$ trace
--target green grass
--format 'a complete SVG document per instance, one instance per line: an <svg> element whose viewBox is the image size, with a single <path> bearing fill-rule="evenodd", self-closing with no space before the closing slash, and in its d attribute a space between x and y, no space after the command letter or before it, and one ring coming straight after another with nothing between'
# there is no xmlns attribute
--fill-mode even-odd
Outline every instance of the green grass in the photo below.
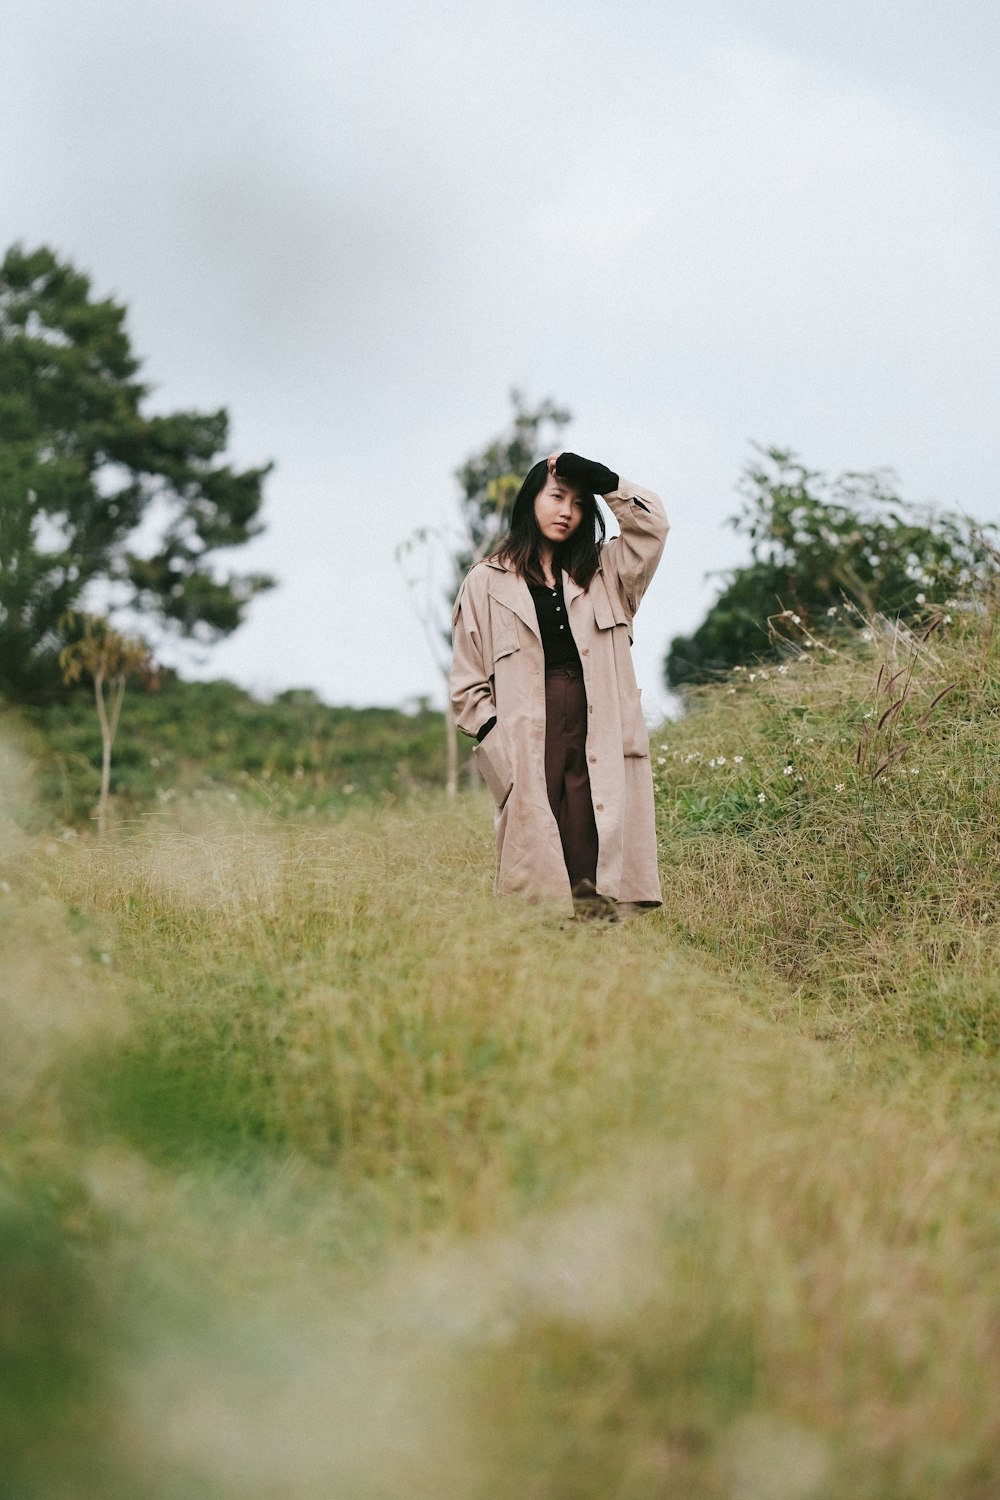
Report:
<svg viewBox="0 0 1000 1500"><path fill-rule="evenodd" d="M998 1125L997 758L1000 678L990 616L955 613L924 645L888 635L847 648L842 640L707 692L654 750L665 908L617 927L564 923L539 908L492 900L489 799L417 794L395 805L280 820L241 801L180 798L105 841L31 833L23 815L0 818L0 992L8 1062L0 1077L1 1395L5 1496L237 1500L426 1498L600 1500L985 1500L1000 1490ZM910 696L885 722L884 669L889 658L913 666ZM23 765L8 751L1 764L8 806L24 795Z"/></svg>
<svg viewBox="0 0 1000 1500"><path fill-rule="evenodd" d="M222 800L282 818L291 815L323 818L357 799L385 802L445 784L444 716L421 701L414 709L329 707L308 690L291 690L266 703L227 681L188 682L165 670L154 693L132 684L127 693L112 758L111 812L119 824L191 799L206 806ZM66 825L84 828L92 818L98 794L102 743L91 689L83 684L53 703L17 710L22 737L29 736L38 799Z"/></svg>

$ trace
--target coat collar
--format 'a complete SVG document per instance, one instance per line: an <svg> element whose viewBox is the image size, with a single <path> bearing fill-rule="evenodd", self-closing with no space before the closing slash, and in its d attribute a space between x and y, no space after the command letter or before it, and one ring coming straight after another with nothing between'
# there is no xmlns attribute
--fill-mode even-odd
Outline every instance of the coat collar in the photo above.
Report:
<svg viewBox="0 0 1000 1500"><path fill-rule="evenodd" d="M489 570L489 592L503 604L514 611L534 634L540 638L536 609L526 581L515 572L493 557L485 559ZM568 613L571 603L585 592L563 569L562 574L563 591Z"/></svg>

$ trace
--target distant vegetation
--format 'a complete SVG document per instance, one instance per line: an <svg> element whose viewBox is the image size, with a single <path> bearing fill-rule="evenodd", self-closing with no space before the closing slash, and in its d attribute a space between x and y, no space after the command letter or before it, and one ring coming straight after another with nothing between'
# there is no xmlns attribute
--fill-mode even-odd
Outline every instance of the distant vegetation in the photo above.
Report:
<svg viewBox="0 0 1000 1500"><path fill-rule="evenodd" d="M445 784L443 714L422 703L413 709L329 707L310 690L288 690L266 704L228 681L188 682L165 670L156 692L130 686L125 698L112 771L112 814L120 823L182 798L218 796L279 815L314 816L344 805L349 799L391 798ZM76 828L89 822L98 799L102 739L91 692L79 687L61 701L9 711L36 765L36 790L49 815Z"/></svg>
<svg viewBox="0 0 1000 1500"><path fill-rule="evenodd" d="M995 566L994 525L978 526L966 516L916 505L900 497L890 472L849 472L833 477L808 469L792 452L759 448L741 475L737 488L742 505L728 523L749 541L750 561L723 574L723 588L693 635L674 638L664 664L667 686L681 688L714 680L733 667L781 657L783 622L789 620L829 633L831 616L844 622L876 613L906 621L920 620L927 600L942 600L967 591Z"/></svg>

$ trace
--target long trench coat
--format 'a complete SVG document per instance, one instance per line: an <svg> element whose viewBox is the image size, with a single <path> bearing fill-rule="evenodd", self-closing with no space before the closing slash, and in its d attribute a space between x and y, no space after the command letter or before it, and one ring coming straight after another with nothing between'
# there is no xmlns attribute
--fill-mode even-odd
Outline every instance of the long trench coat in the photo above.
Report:
<svg viewBox="0 0 1000 1500"><path fill-rule="evenodd" d="M534 604L525 580L495 559L475 563L462 584L454 606L451 699L459 729L473 737L494 714L498 721L474 750L475 759L496 803L496 894L522 893L572 912L572 896L557 824L548 800L544 762L546 710L544 657ZM624 480L603 498L617 519L622 533L601 547L599 568L586 591L562 573L567 616L581 659L588 706L586 754L599 845L597 890L618 902L660 904L649 743L631 656L633 617L659 561L669 526L660 499L652 492Z"/></svg>

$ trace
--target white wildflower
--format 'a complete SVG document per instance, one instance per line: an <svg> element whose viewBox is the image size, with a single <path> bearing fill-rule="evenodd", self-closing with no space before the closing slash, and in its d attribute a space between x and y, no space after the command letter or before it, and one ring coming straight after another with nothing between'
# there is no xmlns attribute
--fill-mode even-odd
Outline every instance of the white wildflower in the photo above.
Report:
<svg viewBox="0 0 1000 1500"><path fill-rule="evenodd" d="M742 764L744 759L743 755L734 756L734 764Z"/></svg>
<svg viewBox="0 0 1000 1500"><path fill-rule="evenodd" d="M756 679L756 673L749 673L749 680L752 684Z"/></svg>
<svg viewBox="0 0 1000 1500"><path fill-rule="evenodd" d="M791 618L794 624L799 625L801 624L801 617L797 614L792 614Z"/></svg>
<svg viewBox="0 0 1000 1500"><path fill-rule="evenodd" d="M916 604L923 606L926 602L926 595L921 592L916 595Z"/></svg>
<svg viewBox="0 0 1000 1500"><path fill-rule="evenodd" d="M779 675L787 675L788 671L788 665L781 665L777 668Z"/></svg>
<svg viewBox="0 0 1000 1500"><path fill-rule="evenodd" d="M766 801L765 793L762 791L757 794L757 799L758 803L762 804Z"/></svg>
<svg viewBox="0 0 1000 1500"><path fill-rule="evenodd" d="M948 624L952 622L952 616L949 612L943 616L943 622L941 623Z"/></svg>
<svg viewBox="0 0 1000 1500"><path fill-rule="evenodd" d="M846 789L846 785L843 783L837 783L834 787L834 791L838 793L842 792Z"/></svg>
<svg viewBox="0 0 1000 1500"><path fill-rule="evenodd" d="M792 764L787 764L783 770L783 775L788 776L793 774L793 769L794 769Z"/></svg>
<svg viewBox="0 0 1000 1500"><path fill-rule="evenodd" d="M830 606L826 612L828 617L835 617L838 612L837 606Z"/></svg>
<svg viewBox="0 0 1000 1500"><path fill-rule="evenodd" d="M769 680L769 674L766 670L762 670L759 674L762 680Z"/></svg>

